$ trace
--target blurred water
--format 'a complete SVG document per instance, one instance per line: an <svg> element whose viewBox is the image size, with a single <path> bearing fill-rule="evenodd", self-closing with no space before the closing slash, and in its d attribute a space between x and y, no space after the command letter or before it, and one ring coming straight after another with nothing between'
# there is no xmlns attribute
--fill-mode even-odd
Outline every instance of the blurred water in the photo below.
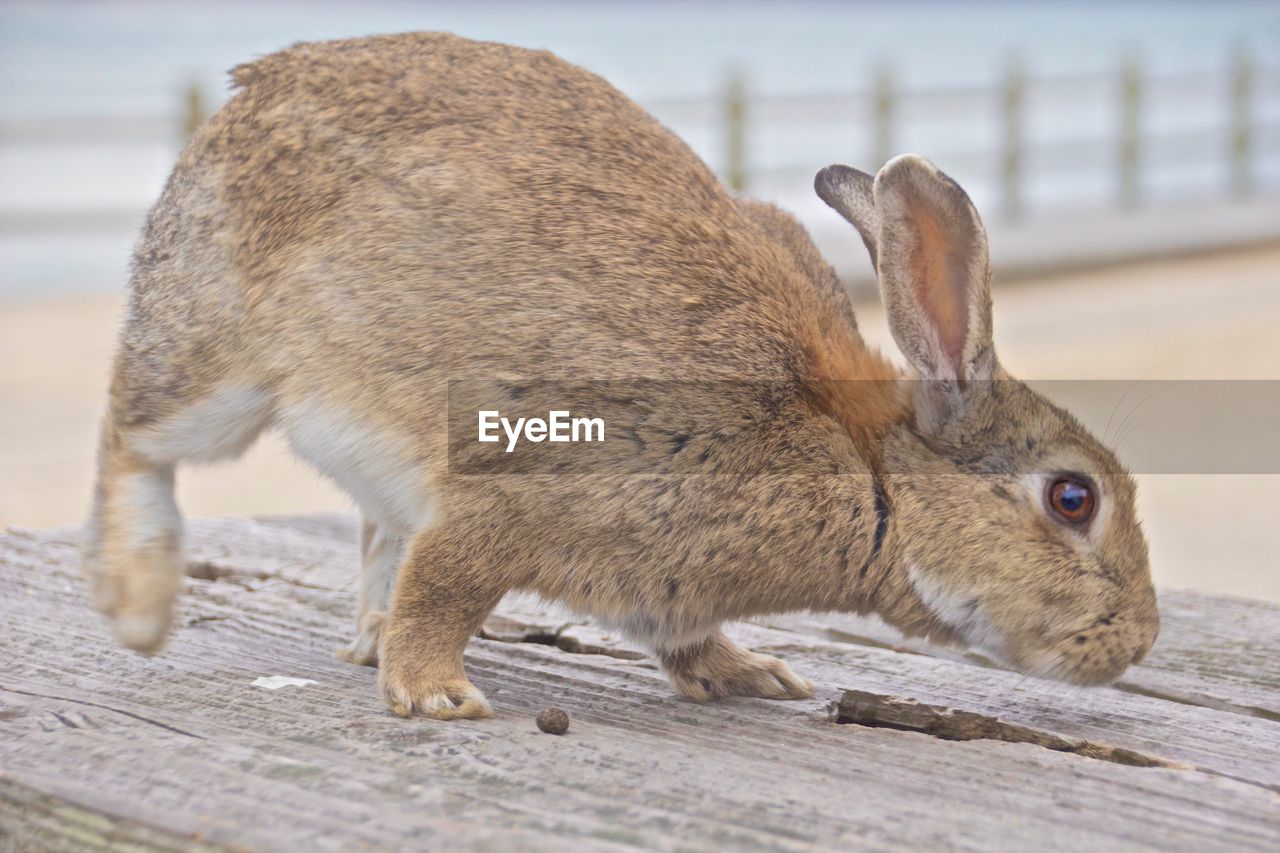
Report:
<svg viewBox="0 0 1280 853"><path fill-rule="evenodd" d="M1126 54L1138 55L1152 75L1209 75L1150 89L1145 129L1179 133L1152 147L1144 188L1150 200L1219 195L1227 180L1228 62L1241 45L1272 69L1280 68L1280 4L1237 2L874 3L612 2L222 2L0 3L0 120L65 116L176 115L183 86L194 80L224 97L226 68L297 41L419 29L451 30L468 36L546 48L603 75L625 92L648 104L715 167L720 166L723 141L713 119L663 111L666 98L719 95L731 67L745 71L752 94L839 93L867 89L876 68L888 61L907 88L994 84L1016 57L1035 76L1113 74ZM155 198L180 144L175 130L138 143L84 140L72 144L0 143L0 297L121 287L137 214ZM1030 91L1026 135L1035 143L1061 143L1052 152L1029 155L1027 193L1032 212L1061 205L1106 205L1113 191L1109 165L1118 107L1109 77L1061 93ZM809 175L833 160L866 166L871 144L863 108L851 101L847 116L769 122L763 110L749 128L751 166L773 171L751 189L796 209L806 221L826 214L811 197ZM904 109L894 148L930 154L969 186L981 208L995 203L999 126L994 100L951 108ZM1260 76L1253 112L1270 129L1258 136L1260 180L1280 184L1280 76ZM62 215L97 211L104 215L84 221Z"/></svg>

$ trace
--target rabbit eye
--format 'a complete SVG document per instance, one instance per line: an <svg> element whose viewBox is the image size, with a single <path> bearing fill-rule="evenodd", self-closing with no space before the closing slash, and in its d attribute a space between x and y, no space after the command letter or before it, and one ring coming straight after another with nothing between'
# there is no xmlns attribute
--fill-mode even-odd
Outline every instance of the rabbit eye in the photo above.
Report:
<svg viewBox="0 0 1280 853"><path fill-rule="evenodd" d="M1063 476L1053 481L1048 492L1048 502L1052 511L1063 520L1073 525L1082 525L1090 519L1095 507L1095 499L1092 488L1082 477Z"/></svg>

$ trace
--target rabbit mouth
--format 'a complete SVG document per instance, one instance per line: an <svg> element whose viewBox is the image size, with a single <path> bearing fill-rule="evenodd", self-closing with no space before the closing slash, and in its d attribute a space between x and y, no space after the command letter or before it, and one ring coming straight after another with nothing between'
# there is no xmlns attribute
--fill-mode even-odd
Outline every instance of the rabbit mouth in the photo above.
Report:
<svg viewBox="0 0 1280 853"><path fill-rule="evenodd" d="M945 589L915 563L909 563L907 569L907 575L911 585L922 603L936 621L961 644L983 651L1001 662L1008 663L1005 637L986 616L978 599Z"/></svg>
<svg viewBox="0 0 1280 853"><path fill-rule="evenodd" d="M1024 670L1026 674L1055 681L1084 686L1104 686L1115 681L1128 667L1128 660L1119 661L1110 657L1106 666L1097 666L1073 659L1069 652L1059 649L1051 649L1041 655L1035 663Z"/></svg>

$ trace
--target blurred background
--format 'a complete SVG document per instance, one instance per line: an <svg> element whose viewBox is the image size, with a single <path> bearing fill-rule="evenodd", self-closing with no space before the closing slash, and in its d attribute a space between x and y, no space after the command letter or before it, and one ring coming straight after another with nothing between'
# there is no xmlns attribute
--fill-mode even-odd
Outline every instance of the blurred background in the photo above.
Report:
<svg viewBox="0 0 1280 853"><path fill-rule="evenodd" d="M893 154L912 150L928 156L969 190L989 226L996 281L996 335L1003 362L1014 374L1036 379L1107 380L1115 400L1083 415L1099 432L1116 419L1141 427L1153 381L1280 380L1280 4L1261 2L672 2L201 2L0 3L0 525L43 526L79 522L88 504L96 437L132 242L186 137L227 95L228 68L298 41L426 29L549 49L604 76L683 137L736 190L775 201L797 214L850 285L869 339L891 351L864 251L852 230L813 196L812 175L831 161L873 170ZM1141 497L1158 584L1280 600L1280 540L1273 531L1280 477L1265 469L1192 475L1172 469L1140 471ZM183 472L178 492L185 511L194 515L275 513L349 507L345 499L269 438L232 466Z"/></svg>

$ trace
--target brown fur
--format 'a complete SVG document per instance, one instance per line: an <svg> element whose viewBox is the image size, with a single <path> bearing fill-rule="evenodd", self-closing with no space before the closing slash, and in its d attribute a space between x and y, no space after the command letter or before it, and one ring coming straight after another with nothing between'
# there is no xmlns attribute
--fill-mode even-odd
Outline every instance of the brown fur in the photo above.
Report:
<svg viewBox="0 0 1280 853"><path fill-rule="evenodd" d="M178 462L235 456L266 426L283 427L299 452L353 491L367 516L359 636L344 655L361 663L381 659L380 687L393 709L445 718L483 716L490 709L463 672L463 647L505 591L526 588L598 616L651 644L679 691L699 699L734 694L800 698L812 689L779 661L736 648L717 630L723 620L801 608L876 611L904 629L948 639L960 630L924 603L906 567L922 560L964 594L992 587L991 618L1016 633L1017 661L1033 668L1064 631L1043 614L1050 599L1078 621L1124 597L1081 587L1078 564L1035 508L993 497L975 448L1000 454L982 419L940 453L919 430L921 404L891 366L861 341L847 296L799 223L770 204L733 199L685 145L602 80L548 54L436 34L411 34L298 46L234 70L239 93L193 138L150 217L135 257L130 307L112 382L88 565L98 600L126 644L150 652L162 645L181 566L170 474ZM699 433L686 442L638 429L633 434L641 474L526 473L491 478L450 474L446 417L449 380L681 379L708 383L671 399L698 411ZM1061 415L1023 389L996 412L1043 442L1074 441L1091 460L1099 451ZM1110 676L1145 640L1100 629L1094 661L1063 662L1053 674L1085 681ZM1119 549L1142 541L1129 506L1109 515ZM1120 566L1122 586L1144 596L1145 563ZM1131 621L1148 627L1153 609L1120 605ZM1132 497L1117 465L1119 499Z"/></svg>

